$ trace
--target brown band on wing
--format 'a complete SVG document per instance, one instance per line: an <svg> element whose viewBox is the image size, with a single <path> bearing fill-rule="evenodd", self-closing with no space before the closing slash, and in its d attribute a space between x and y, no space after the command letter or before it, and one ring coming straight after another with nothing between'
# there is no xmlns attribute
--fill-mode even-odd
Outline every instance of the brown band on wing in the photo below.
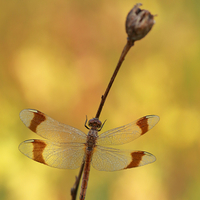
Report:
<svg viewBox="0 0 200 200"><path fill-rule="evenodd" d="M148 124L148 118L146 117L142 117L144 118L140 118L137 122L136 124L139 126L142 132L141 135L142 135L148 131L149 130L148 127L149 127Z"/></svg>
<svg viewBox="0 0 200 200"><path fill-rule="evenodd" d="M34 160L41 163L46 164L44 159L43 156L43 152L46 146L46 143L42 141L38 140L34 140L34 142L32 142L33 146L33 160Z"/></svg>
<svg viewBox="0 0 200 200"><path fill-rule="evenodd" d="M32 118L29 128L31 130L34 132L36 132L37 126L42 123L42 122L46 120L46 118L44 114L42 112L38 111L33 113L34 115L33 120Z"/></svg>
<svg viewBox="0 0 200 200"><path fill-rule="evenodd" d="M138 167L142 159L142 157L146 154L142 151L137 151L139 152L133 152L131 153L132 159L132 160L127 167L123 168L125 169L129 168Z"/></svg>

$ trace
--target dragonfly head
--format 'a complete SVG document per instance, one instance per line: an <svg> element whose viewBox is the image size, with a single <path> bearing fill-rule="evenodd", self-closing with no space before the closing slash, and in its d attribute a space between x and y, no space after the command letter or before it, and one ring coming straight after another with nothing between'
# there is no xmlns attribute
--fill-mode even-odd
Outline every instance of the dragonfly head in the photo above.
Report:
<svg viewBox="0 0 200 200"><path fill-rule="evenodd" d="M100 120L97 118L92 118L94 119L90 119L88 123L88 126L92 128L97 129L101 128L102 124Z"/></svg>

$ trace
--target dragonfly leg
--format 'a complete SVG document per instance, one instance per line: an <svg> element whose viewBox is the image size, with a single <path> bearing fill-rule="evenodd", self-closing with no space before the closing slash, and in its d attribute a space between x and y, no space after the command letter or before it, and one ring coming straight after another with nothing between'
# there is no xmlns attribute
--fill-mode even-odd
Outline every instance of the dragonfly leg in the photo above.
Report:
<svg viewBox="0 0 200 200"><path fill-rule="evenodd" d="M105 120L101 127L99 127L101 128L97 130L100 131L101 131L104 125L107 120Z"/></svg>
<svg viewBox="0 0 200 200"><path fill-rule="evenodd" d="M86 117L85 126L87 129L91 129L87 126L87 120L88 122L87 118L87 114Z"/></svg>

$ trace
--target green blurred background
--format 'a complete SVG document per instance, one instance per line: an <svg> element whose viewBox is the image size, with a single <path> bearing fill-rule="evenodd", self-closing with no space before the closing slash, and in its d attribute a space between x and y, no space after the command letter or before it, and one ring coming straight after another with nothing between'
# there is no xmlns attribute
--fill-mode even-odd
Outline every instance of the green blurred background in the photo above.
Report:
<svg viewBox="0 0 200 200"><path fill-rule="evenodd" d="M101 97L109 81L126 41L126 36L124 28L125 17L130 9L138 2L129 0L88 0L84 1L76 0L26 0L2 0L0 4L0 136L0 200L70 200L70 189L74 183L78 170L62 170L51 168L28 159L19 152L18 146L23 140L40 138L23 125L19 117L19 112L25 108L37 109L57 120L87 132L84 126L86 115L90 118L95 116ZM154 163L143 167L116 172L101 172L91 168L86 200L147 200L174 200L199 199L200 195L200 125L199 121L200 107L200 82L199 78L200 50L200 11L200 1L196 0L187 1L183 0L171 1L143 0L143 9L148 9L154 14L158 14L155 25L152 30L143 40L136 42L126 58L124 63L109 95L100 118L103 122L107 118L103 131L131 122L147 114L158 114L161 120L149 133L133 142L119 148L148 151L155 155L158 160Z"/></svg>

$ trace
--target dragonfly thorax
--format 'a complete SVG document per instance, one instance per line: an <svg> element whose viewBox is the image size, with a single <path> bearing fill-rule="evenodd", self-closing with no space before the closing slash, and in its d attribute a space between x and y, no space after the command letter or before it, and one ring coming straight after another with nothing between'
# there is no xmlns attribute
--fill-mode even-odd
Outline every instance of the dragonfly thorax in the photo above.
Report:
<svg viewBox="0 0 200 200"><path fill-rule="evenodd" d="M96 146L97 132L98 131L92 130L91 129L87 137L87 145L86 145L88 150L91 150Z"/></svg>

